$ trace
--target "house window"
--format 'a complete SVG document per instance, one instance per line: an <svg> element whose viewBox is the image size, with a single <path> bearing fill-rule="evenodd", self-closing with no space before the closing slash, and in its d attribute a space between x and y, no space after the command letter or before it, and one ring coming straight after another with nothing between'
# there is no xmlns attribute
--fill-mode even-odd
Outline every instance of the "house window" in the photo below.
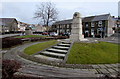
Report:
<svg viewBox="0 0 120 79"><path fill-rule="evenodd" d="M103 28L99 28L97 29L98 33L101 33L103 30Z"/></svg>
<svg viewBox="0 0 120 79"><path fill-rule="evenodd" d="M63 25L64 30L66 27L66 25Z"/></svg>
<svg viewBox="0 0 120 79"><path fill-rule="evenodd" d="M84 25L88 28L88 24Z"/></svg>
<svg viewBox="0 0 120 79"><path fill-rule="evenodd" d="M92 37L96 36L94 34L94 29L91 29L91 33Z"/></svg>
<svg viewBox="0 0 120 79"><path fill-rule="evenodd" d="M91 27L94 27L94 23L91 23Z"/></svg>
<svg viewBox="0 0 120 79"><path fill-rule="evenodd" d="M118 27L120 27L120 24L118 24Z"/></svg>
<svg viewBox="0 0 120 79"><path fill-rule="evenodd" d="M94 32L94 29L91 29L91 32Z"/></svg>
<svg viewBox="0 0 120 79"><path fill-rule="evenodd" d="M72 28L70 23L69 26L70 30Z"/></svg>
<svg viewBox="0 0 120 79"><path fill-rule="evenodd" d="M67 28L69 28L69 25L67 23Z"/></svg>
<svg viewBox="0 0 120 79"><path fill-rule="evenodd" d="M102 27L102 24L98 24L98 27Z"/></svg>
<svg viewBox="0 0 120 79"><path fill-rule="evenodd" d="M60 28L62 28L62 25L60 25Z"/></svg>
<svg viewBox="0 0 120 79"><path fill-rule="evenodd" d="M102 21L99 21L98 24L102 24Z"/></svg>
<svg viewBox="0 0 120 79"><path fill-rule="evenodd" d="M54 27L57 28L57 26Z"/></svg>
<svg viewBox="0 0 120 79"><path fill-rule="evenodd" d="M89 33L89 31L87 30L85 30L85 33Z"/></svg>

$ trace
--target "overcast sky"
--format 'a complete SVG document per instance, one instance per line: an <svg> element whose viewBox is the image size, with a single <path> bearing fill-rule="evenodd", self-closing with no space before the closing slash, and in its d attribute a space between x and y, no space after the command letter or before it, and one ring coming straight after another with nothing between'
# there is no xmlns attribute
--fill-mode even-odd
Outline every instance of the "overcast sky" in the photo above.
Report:
<svg viewBox="0 0 120 79"><path fill-rule="evenodd" d="M74 12L79 12L81 13L83 17L88 16L92 16L97 15L106 14L110 13L112 16L116 16L120 15L118 13L118 2L117 0L113 1L109 0L111 1L106 1L104 0L99 2L98 0L98 2L92 1L84 1L86 0L80 1L75 0L71 1L68 0L64 1L51 1L56 5L56 9L57 8L59 12L59 16L58 18L59 20L70 19L72 18ZM40 21L39 20L33 19L34 15L34 11L35 12L37 8L36 5L38 5L42 2L40 1L28 1L26 2L22 1L22 2L18 0L16 1L18 2L9 0L7 1L2 1L0 5L0 13L3 13L1 14L0 15L0 17L5 17L7 18L12 17L16 18L19 21L32 24L36 24Z"/></svg>

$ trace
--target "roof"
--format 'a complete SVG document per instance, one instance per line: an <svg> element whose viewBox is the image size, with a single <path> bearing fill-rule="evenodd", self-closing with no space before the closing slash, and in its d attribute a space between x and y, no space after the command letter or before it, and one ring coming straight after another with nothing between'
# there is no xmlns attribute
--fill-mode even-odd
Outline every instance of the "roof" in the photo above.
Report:
<svg viewBox="0 0 120 79"><path fill-rule="evenodd" d="M106 20L108 20L110 15L111 14L105 14L103 15L99 15L94 17L92 20L93 21Z"/></svg>
<svg viewBox="0 0 120 79"><path fill-rule="evenodd" d="M55 22L53 25L64 24L71 24L73 19L67 19L69 20L64 20Z"/></svg>
<svg viewBox="0 0 120 79"><path fill-rule="evenodd" d="M88 16L90 17L86 17L82 18L82 21L85 22L91 22L92 20L92 18L93 20L95 16Z"/></svg>
<svg viewBox="0 0 120 79"><path fill-rule="evenodd" d="M82 21L85 22L97 21L104 20L108 20L108 19L110 15L111 14L102 14L104 15L99 15L86 17L82 18ZM68 24L72 23L72 20L74 19L67 19L69 20L64 20L55 22L53 25L64 24Z"/></svg>
<svg viewBox="0 0 120 79"><path fill-rule="evenodd" d="M24 26L27 25L32 25L30 24L19 21L17 21L18 23L19 24Z"/></svg>
<svg viewBox="0 0 120 79"><path fill-rule="evenodd" d="M14 18L0 18L0 25L2 25L6 26L6 25L11 23L15 20L17 24L17 20Z"/></svg>

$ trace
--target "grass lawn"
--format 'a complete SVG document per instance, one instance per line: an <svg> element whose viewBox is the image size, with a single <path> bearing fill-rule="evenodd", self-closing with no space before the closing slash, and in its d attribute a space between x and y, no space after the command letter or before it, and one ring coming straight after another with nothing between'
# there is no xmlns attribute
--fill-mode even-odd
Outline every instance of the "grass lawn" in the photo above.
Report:
<svg viewBox="0 0 120 79"><path fill-rule="evenodd" d="M58 43L58 41L54 40L50 41L49 41L37 44L30 46L26 48L25 47L24 53L29 54L27 55L31 55L40 51L44 49L49 47Z"/></svg>
<svg viewBox="0 0 120 79"><path fill-rule="evenodd" d="M48 36L36 35L27 35L23 36L18 36L14 38L27 38L38 37L46 37Z"/></svg>
<svg viewBox="0 0 120 79"><path fill-rule="evenodd" d="M118 45L116 44L109 43L105 42L102 42L98 43L74 43L72 49L71 47L70 53L68 57L67 63L70 64L103 64L107 63L105 64L109 63L107 64L114 63L118 63L118 53L120 53L118 50Z"/></svg>

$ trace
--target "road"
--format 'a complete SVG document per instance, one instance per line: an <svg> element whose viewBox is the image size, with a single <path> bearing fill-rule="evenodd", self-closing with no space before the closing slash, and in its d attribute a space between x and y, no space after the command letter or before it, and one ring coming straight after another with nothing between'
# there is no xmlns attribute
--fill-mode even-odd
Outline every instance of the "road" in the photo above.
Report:
<svg viewBox="0 0 120 79"><path fill-rule="evenodd" d="M0 35L0 39L1 38L9 37L21 35L19 34L6 34L4 35Z"/></svg>

